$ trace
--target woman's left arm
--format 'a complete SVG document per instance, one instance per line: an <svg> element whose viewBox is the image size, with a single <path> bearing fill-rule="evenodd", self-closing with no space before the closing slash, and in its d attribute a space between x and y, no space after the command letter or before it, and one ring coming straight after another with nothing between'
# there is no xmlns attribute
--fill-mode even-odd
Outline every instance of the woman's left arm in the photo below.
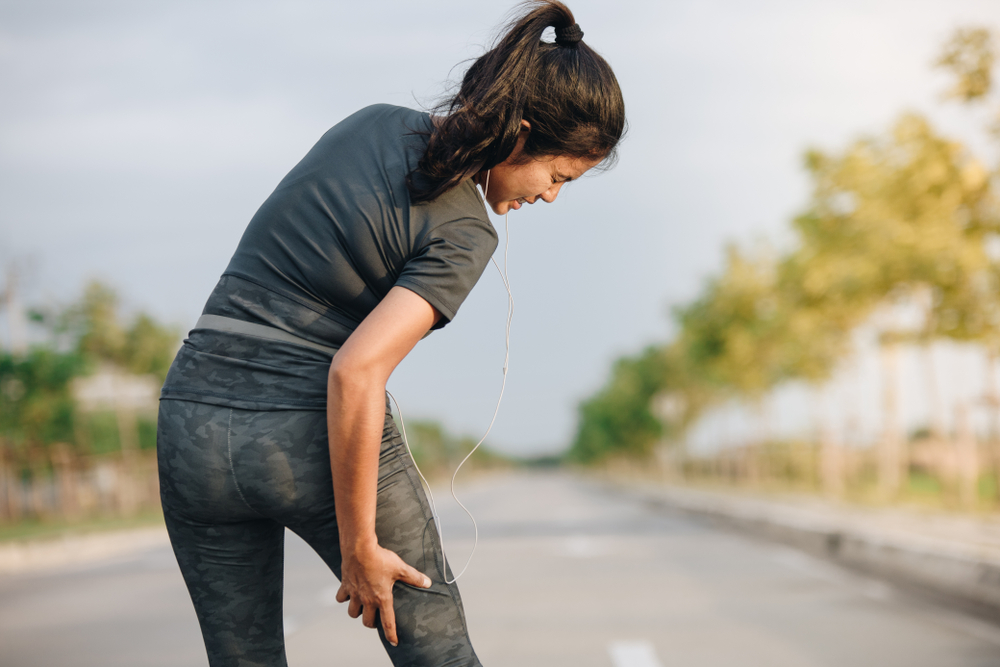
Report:
<svg viewBox="0 0 1000 667"><path fill-rule="evenodd" d="M376 499L379 455L385 410L385 385L393 370L440 317L438 311L419 295L403 287L393 287L384 299L363 321L334 356L328 378L327 420L335 502L342 554L342 583L337 595L339 603L350 599L349 616L363 615L364 626L375 627L375 613L379 614L386 638L393 646L397 644L392 594L392 587L397 579L419 587L428 587L431 582L426 576L403 562L396 554L378 546L375 530Z"/></svg>

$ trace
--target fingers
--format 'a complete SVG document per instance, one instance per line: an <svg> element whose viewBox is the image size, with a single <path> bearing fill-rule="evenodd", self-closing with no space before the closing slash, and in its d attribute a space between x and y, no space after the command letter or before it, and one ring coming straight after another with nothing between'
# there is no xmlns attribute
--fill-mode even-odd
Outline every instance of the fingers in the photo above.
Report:
<svg viewBox="0 0 1000 667"><path fill-rule="evenodd" d="M359 615L361 615L363 607L361 602L355 598L351 598L350 603L348 609L348 613L351 618L358 618ZM374 627L373 625L368 627Z"/></svg>
<svg viewBox="0 0 1000 667"><path fill-rule="evenodd" d="M376 613L379 609L374 605L369 605L364 607L362 615L362 622L365 627L371 628L375 628L376 624Z"/></svg>
<svg viewBox="0 0 1000 667"><path fill-rule="evenodd" d="M356 598L351 596L346 586L342 584L337 592L336 599L338 603L342 603L346 601L350 601L348 608L348 613L351 618L356 618L362 613L362 603Z"/></svg>
<svg viewBox="0 0 1000 667"><path fill-rule="evenodd" d="M382 626L386 640L394 647L398 645L398 640L396 630L394 610L391 598L388 602L383 604L379 611Z"/></svg>
<svg viewBox="0 0 1000 667"><path fill-rule="evenodd" d="M432 582L429 577L405 563L401 563L401 569L397 579L413 586L421 588L429 588Z"/></svg>
<svg viewBox="0 0 1000 667"><path fill-rule="evenodd" d="M348 608L348 613L351 618L358 618L361 614L363 610L363 606L359 599L350 595L346 586L342 584L337 592L336 599L339 604L350 600Z"/></svg>
<svg viewBox="0 0 1000 667"><path fill-rule="evenodd" d="M379 613L385 638L393 646L397 646L398 642L392 596L380 606ZM402 582L421 588L429 588L432 583L429 577L404 562L397 557L400 566L396 579Z"/></svg>
<svg viewBox="0 0 1000 667"><path fill-rule="evenodd" d="M346 584L342 584L336 595L337 601L342 603L349 600L348 613L351 618L361 617L364 625L370 629L381 625L385 639L392 646L398 646L398 640L393 603L392 585L397 581L418 588L429 588L432 584L431 578L406 563L396 554L388 550L380 549L381 558L368 563L359 580L356 576L345 577Z"/></svg>

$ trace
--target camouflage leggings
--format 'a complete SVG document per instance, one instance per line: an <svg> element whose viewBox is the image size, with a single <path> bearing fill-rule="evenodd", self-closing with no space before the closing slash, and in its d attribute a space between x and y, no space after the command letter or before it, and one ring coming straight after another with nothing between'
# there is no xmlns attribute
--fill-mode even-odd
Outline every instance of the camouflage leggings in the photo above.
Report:
<svg viewBox="0 0 1000 667"><path fill-rule="evenodd" d="M177 400L160 401L158 455L162 504L172 545L197 613L212 667L286 666L282 621L284 528L288 527L312 546L339 578L341 559L329 459L325 414L320 411L250 411ZM387 409L380 456L376 524L378 543L433 579L431 589L419 589L397 582L393 590L399 645L392 648L378 629L384 647L395 666L480 666L469 640L458 587L443 583L447 569L440 551L437 532L418 477Z"/></svg>

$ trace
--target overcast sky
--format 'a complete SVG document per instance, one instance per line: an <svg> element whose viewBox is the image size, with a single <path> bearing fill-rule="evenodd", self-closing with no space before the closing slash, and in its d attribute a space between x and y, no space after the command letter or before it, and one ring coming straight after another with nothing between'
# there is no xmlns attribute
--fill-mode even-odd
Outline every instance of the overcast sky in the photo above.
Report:
<svg viewBox="0 0 1000 667"><path fill-rule="evenodd" d="M48 2L0 2L0 260L27 263L26 301L71 300L93 276L118 288L129 308L147 310L187 331L192 326L257 206L327 128L362 106L381 101L414 107L431 104L463 69L462 61L479 54L510 5L450 0L423 2ZM668 308L694 297L705 278L718 268L727 240L780 239L808 194L800 157L809 145L837 150L859 134L881 132L905 109L923 111L945 132L976 143L975 117L940 102L946 79L929 65L953 28L974 23L1000 29L1000 4L993 0L786 2L606 2L570 1L589 44L608 58L623 85L631 128L616 170L565 187L557 202L511 213L510 279L516 303L508 388L490 442L504 450L522 453L560 450L573 438L576 404L602 384L613 358L669 337ZM438 418L455 431L475 436L488 424L500 385L506 296L495 270L489 269L453 324L422 342L389 382L407 417Z"/></svg>

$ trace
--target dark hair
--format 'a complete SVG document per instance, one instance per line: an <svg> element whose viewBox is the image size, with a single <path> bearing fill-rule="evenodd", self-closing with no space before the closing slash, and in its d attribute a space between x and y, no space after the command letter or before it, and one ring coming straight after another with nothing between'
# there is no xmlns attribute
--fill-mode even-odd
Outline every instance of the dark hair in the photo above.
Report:
<svg viewBox="0 0 1000 667"><path fill-rule="evenodd" d="M469 67L456 95L438 108L446 114L432 128L426 150L407 182L413 203L431 201L468 178L509 158L516 146L523 119L532 126L523 148L526 157L555 156L602 159L607 164L614 162L616 147L626 129L624 103L618 83L608 63L585 43L571 11L558 0L524 2L523 12L508 23L495 45ZM541 37L548 26L556 28L557 42L544 42Z"/></svg>

